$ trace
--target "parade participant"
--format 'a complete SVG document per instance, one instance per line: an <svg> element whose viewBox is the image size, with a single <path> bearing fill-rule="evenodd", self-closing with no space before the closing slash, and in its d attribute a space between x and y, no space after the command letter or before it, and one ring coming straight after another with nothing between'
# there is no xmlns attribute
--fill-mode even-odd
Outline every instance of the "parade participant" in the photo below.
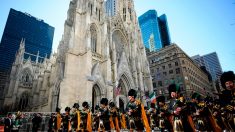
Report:
<svg viewBox="0 0 235 132"><path fill-rule="evenodd" d="M4 121L4 132L11 132L12 125L12 121L11 117L12 119L12 114L10 113L8 113L7 116Z"/></svg>
<svg viewBox="0 0 235 132"><path fill-rule="evenodd" d="M233 72L231 71L227 71L229 72L225 72L221 75L220 82L221 80L221 84L224 89L222 92L222 96L221 94L220 97L222 107L224 107L226 114L225 120L227 121L232 129L235 129L235 121L234 123L235 117L234 118L235 110L235 80L235 76Z"/></svg>
<svg viewBox="0 0 235 132"><path fill-rule="evenodd" d="M54 130L55 132L59 132L63 129L61 127L62 119L60 111L61 110L58 106L56 109L56 116L54 122Z"/></svg>
<svg viewBox="0 0 235 132"><path fill-rule="evenodd" d="M126 122L127 124L126 119L126 114L123 112L121 112L120 115L120 129L124 130L127 129L127 125Z"/></svg>
<svg viewBox="0 0 235 132"><path fill-rule="evenodd" d="M48 122L48 132L53 132L53 125L55 118L54 114L52 113Z"/></svg>
<svg viewBox="0 0 235 132"><path fill-rule="evenodd" d="M35 112L33 119L32 118L33 127L32 128L32 132L38 132L42 121L41 115L38 113L37 115Z"/></svg>
<svg viewBox="0 0 235 132"><path fill-rule="evenodd" d="M231 130L231 127L230 129L227 121L224 121L223 114L223 112L221 108L221 104L220 106L221 103L219 99L215 99L213 103L211 112L214 119L216 123L217 125L218 123L218 128L219 126L222 131L227 131Z"/></svg>
<svg viewBox="0 0 235 132"><path fill-rule="evenodd" d="M92 130L91 116L91 112L90 111L88 102L83 102L82 104L83 108L80 112L81 121L79 127L79 132L81 131L82 132L91 132Z"/></svg>
<svg viewBox="0 0 235 132"><path fill-rule="evenodd" d="M158 97L157 98L157 112L156 110L157 118L157 122L156 124L160 131L171 131L172 129L172 127L168 119L168 118L170 115L168 112L168 107L165 103L165 98L164 96L160 96Z"/></svg>
<svg viewBox="0 0 235 132"><path fill-rule="evenodd" d="M150 129L148 121L144 108L144 107L139 100L136 100L136 96L137 96L136 90L132 89L130 89L128 93L129 99L129 101L126 108L127 108L127 112L129 117L129 123L130 131L135 131L133 130L139 131L143 131L144 129L145 128L147 132L149 132L151 131L151 127Z"/></svg>
<svg viewBox="0 0 235 132"><path fill-rule="evenodd" d="M94 131L98 130L99 124L99 116L98 118L99 108L100 108L99 105L96 105L94 109L94 113L92 115L92 130Z"/></svg>
<svg viewBox="0 0 235 132"><path fill-rule="evenodd" d="M184 108L184 103L180 100L178 99L180 91L179 87L174 84L170 84L172 85L169 85L168 89L169 91L170 101L168 105L168 111L171 115L171 123L173 127L173 131L184 131L183 123L183 119L182 108Z"/></svg>
<svg viewBox="0 0 235 132"><path fill-rule="evenodd" d="M98 131L104 131L102 132L106 131L110 131L111 130L110 121L110 113L108 107L108 99L106 98L102 98L100 102L100 106L98 115L99 119L99 124Z"/></svg>
<svg viewBox="0 0 235 132"><path fill-rule="evenodd" d="M111 122L113 122L113 128L112 129L116 130L118 132L120 131L119 124L119 120L118 119L119 113L117 108L114 102L110 102L109 105L110 109L108 110L110 110L110 114Z"/></svg>
<svg viewBox="0 0 235 132"><path fill-rule="evenodd" d="M20 127L22 126L22 122L21 119L22 115L20 111L19 110L16 114L16 116L13 122L12 132L19 132Z"/></svg>
<svg viewBox="0 0 235 132"><path fill-rule="evenodd" d="M62 119L63 131L64 132L71 132L71 123L70 110L71 110L70 107L66 107L65 110L65 114Z"/></svg>
<svg viewBox="0 0 235 132"><path fill-rule="evenodd" d="M195 92L195 93L192 94L191 101L187 104L188 106L188 111L190 116L192 117L193 121L191 124L191 126L194 130L195 131L211 131L209 124L210 124L210 123L206 116L208 116L210 113L209 114L207 110L206 112L206 107L204 102L202 102L201 97L201 95Z"/></svg>
<svg viewBox="0 0 235 132"><path fill-rule="evenodd" d="M155 107L155 103L151 103L150 106L150 108L147 112L148 121L151 128L153 131L155 129L157 121L157 111Z"/></svg>
<svg viewBox="0 0 235 132"><path fill-rule="evenodd" d="M80 130L78 126L80 125L80 115L79 104L78 103L74 103L72 110L72 115L71 124L72 128L74 131L79 130Z"/></svg>

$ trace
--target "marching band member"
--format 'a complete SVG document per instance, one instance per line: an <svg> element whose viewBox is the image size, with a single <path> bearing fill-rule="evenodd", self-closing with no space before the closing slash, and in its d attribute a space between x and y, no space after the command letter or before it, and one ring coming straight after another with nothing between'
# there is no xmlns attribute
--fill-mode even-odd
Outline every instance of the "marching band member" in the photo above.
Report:
<svg viewBox="0 0 235 132"><path fill-rule="evenodd" d="M170 96L170 101L168 105L168 112L172 115L170 121L171 119L171 123L173 127L173 131L176 132L182 132L184 131L183 122L183 116L182 111L183 103L178 99L180 90L175 84L170 84L168 88Z"/></svg>
<svg viewBox="0 0 235 132"><path fill-rule="evenodd" d="M155 107L155 103L151 103L150 105L150 109L147 111L147 115L149 123L150 126L152 130L154 130L156 126L157 120L157 111Z"/></svg>
<svg viewBox="0 0 235 132"><path fill-rule="evenodd" d="M157 127L158 127L160 131L171 131L172 129L172 127L168 119L168 118L170 115L168 112L168 107L165 103L165 98L164 96L160 96L158 97L157 98L157 113L156 111L157 117Z"/></svg>
<svg viewBox="0 0 235 132"><path fill-rule="evenodd" d="M62 119L63 131L64 132L71 132L71 123L70 110L71 110L70 107L66 107L65 110L66 113L65 114Z"/></svg>
<svg viewBox="0 0 235 132"><path fill-rule="evenodd" d="M80 121L80 112L79 107L80 107L78 103L74 103L72 110L72 117L71 121L72 129L76 131L81 130L79 129Z"/></svg>
<svg viewBox="0 0 235 132"><path fill-rule="evenodd" d="M56 109L56 116L54 122L54 130L55 132L59 132L61 129L61 127L62 119L60 111L61 110L58 106Z"/></svg>
<svg viewBox="0 0 235 132"><path fill-rule="evenodd" d="M208 114L205 109L205 103L203 102L201 102L201 95L195 92L195 93L192 94L192 98L190 102L186 105L188 105L188 111L190 114L193 120L193 124L192 129L193 127L194 131L211 131L209 126L209 122L207 118L206 117Z"/></svg>
<svg viewBox="0 0 235 132"><path fill-rule="evenodd" d="M128 93L129 99L129 101L126 108L127 108L127 112L129 117L129 123L130 131L135 131L133 130L139 131L143 131L144 129L145 128L147 132L149 132L151 131L151 127L150 129L148 121L144 108L144 107L141 103L140 101L135 99L137 95L136 90L132 89L130 89Z"/></svg>
<svg viewBox="0 0 235 132"><path fill-rule="evenodd" d="M119 124L119 120L118 119L119 113L117 107L116 107L114 102L110 102L109 104L110 110L110 116L112 123L113 121L114 126L114 130L117 130L115 131L120 132Z"/></svg>
<svg viewBox="0 0 235 132"><path fill-rule="evenodd" d="M222 92L222 96L221 94L220 99L222 103L222 107L224 107L224 112L226 113L224 117L226 121L227 123L228 121L229 127L232 129L230 130L235 130L235 83L235 76L233 72L231 71L227 71L229 72L225 72L222 74L220 79L222 86L225 89Z"/></svg>
<svg viewBox="0 0 235 132"><path fill-rule="evenodd" d="M99 119L99 124L98 131L102 131L102 132L106 131L110 131L111 130L110 121L110 113L108 107L108 99L106 98L102 98L100 102L100 106L98 115Z"/></svg>
<svg viewBox="0 0 235 132"><path fill-rule="evenodd" d="M87 103L86 101L82 103L83 108L80 113L81 120L80 127L79 125L80 129L79 132L81 131L82 132L92 132L92 128L91 117L91 113L90 111L88 101Z"/></svg>

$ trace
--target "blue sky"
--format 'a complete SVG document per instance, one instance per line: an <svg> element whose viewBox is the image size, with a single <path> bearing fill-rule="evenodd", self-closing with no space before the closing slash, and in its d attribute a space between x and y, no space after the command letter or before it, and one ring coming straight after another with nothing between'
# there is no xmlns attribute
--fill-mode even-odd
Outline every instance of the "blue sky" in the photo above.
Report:
<svg viewBox="0 0 235 132"><path fill-rule="evenodd" d="M148 10L153 9L157 10L159 16L163 14L167 14L169 28L172 42L177 44L190 56L196 55L198 54L202 55L210 53L216 51L219 57L223 71L231 70L235 71L235 4L235 0L135 0L135 9L137 13L137 16L139 16ZM2 36L5 25L10 8L13 8L17 10L22 12L26 12L38 18L43 19L47 23L55 27L55 32L53 46L53 50L56 51L58 44L61 39L64 28L64 22L66 18L70 0L5 0L1 2L0 9L0 36Z"/></svg>

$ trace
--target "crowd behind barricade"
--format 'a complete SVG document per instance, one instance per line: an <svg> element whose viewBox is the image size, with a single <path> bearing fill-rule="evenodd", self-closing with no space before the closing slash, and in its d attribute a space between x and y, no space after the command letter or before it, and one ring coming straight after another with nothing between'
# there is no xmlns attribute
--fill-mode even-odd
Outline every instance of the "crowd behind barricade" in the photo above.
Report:
<svg viewBox="0 0 235 132"><path fill-rule="evenodd" d="M36 132L40 131L57 132L87 132L96 131L100 132L109 131L128 131L132 132L135 131L140 132L145 131L178 132L185 131L189 132L204 131L214 132L231 131L235 131L235 83L234 85L235 77L233 72L229 71L222 74L221 79L221 83L224 89L220 95L219 93L219 99L214 99L210 97L202 98L200 94L196 93L193 93L190 100L186 101L180 93L180 89L175 84L171 84L168 88L169 92L169 100L166 101L167 96L157 96L156 102L152 102L149 108L145 108L143 104L137 98L136 100L137 93L134 89L130 89L128 93L129 101L124 112L119 110L116 106L114 102L109 102L107 98L102 98L99 105L96 106L93 113L91 111L88 102L83 102L81 108L78 103L74 103L73 108L67 107L65 109L65 113L60 113L61 108L56 108L56 113L24 113L18 112L13 114L9 112L4 121L5 126L4 127L5 132L20 131L31 131Z"/></svg>

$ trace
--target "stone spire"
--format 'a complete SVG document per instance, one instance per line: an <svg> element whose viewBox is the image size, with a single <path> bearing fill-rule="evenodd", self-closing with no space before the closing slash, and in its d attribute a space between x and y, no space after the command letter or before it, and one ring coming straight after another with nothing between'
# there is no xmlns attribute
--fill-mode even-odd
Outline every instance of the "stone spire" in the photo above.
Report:
<svg viewBox="0 0 235 132"><path fill-rule="evenodd" d="M39 55L39 50L37 53L36 60L36 65L38 63Z"/></svg>
<svg viewBox="0 0 235 132"><path fill-rule="evenodd" d="M22 63L24 59L25 47L25 39L23 38L22 37L19 48L16 54L15 61L15 62L13 63L18 64Z"/></svg>

